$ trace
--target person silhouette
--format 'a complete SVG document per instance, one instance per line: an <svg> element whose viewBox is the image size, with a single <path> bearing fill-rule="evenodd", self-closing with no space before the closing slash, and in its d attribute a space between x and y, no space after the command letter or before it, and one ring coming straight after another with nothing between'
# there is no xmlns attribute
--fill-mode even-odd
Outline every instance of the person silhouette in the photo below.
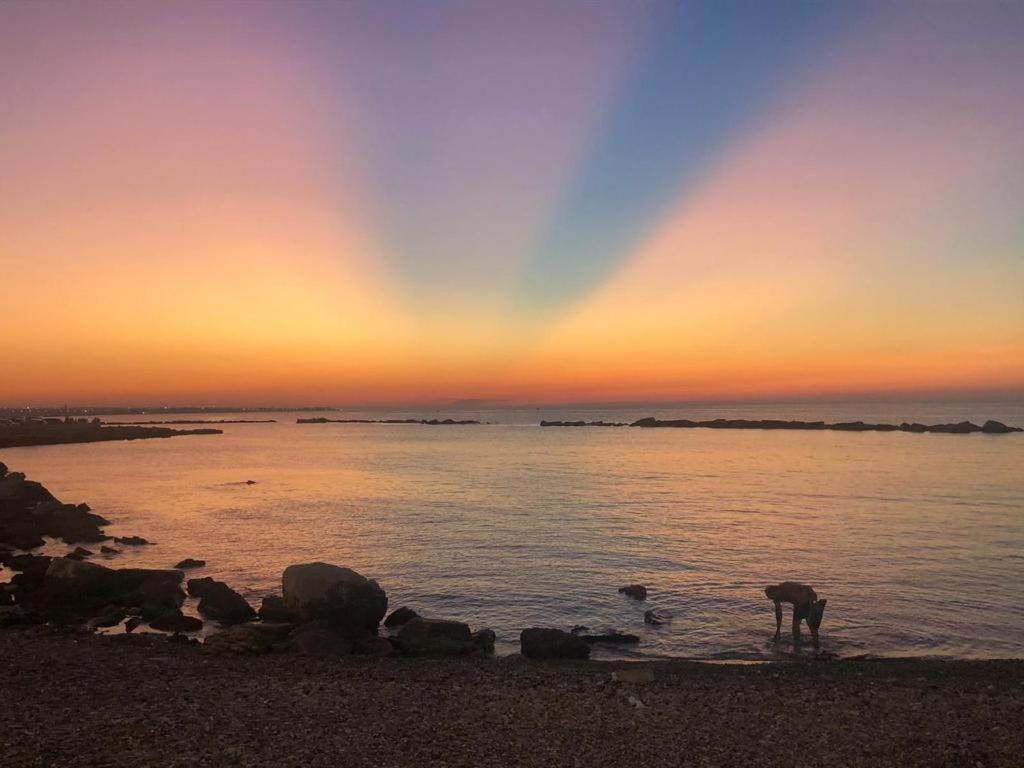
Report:
<svg viewBox="0 0 1024 768"><path fill-rule="evenodd" d="M789 603L793 606L792 628L793 642L795 649L800 643L800 626L802 621L806 620L811 633L814 649L819 648L819 637L818 632L827 600L819 600L813 587L795 582L788 581L775 585L768 586L764 589L766 596L774 602L776 621L776 631L772 642L778 642L780 638L782 619L782 602Z"/></svg>

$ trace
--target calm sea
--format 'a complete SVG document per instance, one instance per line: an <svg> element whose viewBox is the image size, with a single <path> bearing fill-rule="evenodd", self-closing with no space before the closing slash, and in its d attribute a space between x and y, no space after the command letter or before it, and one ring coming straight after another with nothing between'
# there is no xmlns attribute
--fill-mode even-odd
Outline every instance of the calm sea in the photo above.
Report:
<svg viewBox="0 0 1024 768"><path fill-rule="evenodd" d="M197 574L225 580L253 601L280 590L280 573L290 563L320 560L350 566L381 581L393 607L408 605L425 615L458 619L497 631L500 652L513 652L523 626L579 626L639 634L642 643L634 650L602 649L595 655L769 658L789 650L768 645L775 621L762 586L789 579L810 583L829 601L822 629L824 647L841 655L1024 657L1024 436L599 428L539 428L540 418L630 421L645 416L700 419L718 417L937 422L993 419L1024 426L1024 402L948 403L931 402L519 409L345 413L345 417L471 417L491 424L453 427L361 424L296 425L294 413L266 414L278 423L224 425L224 435L2 450L0 460L42 482L65 502L85 501L113 522L110 533L144 535L158 546L127 549L108 564L168 567L187 555L209 561ZM634 581L648 585L649 599L639 604L617 594L617 587ZM663 628L643 624L645 608L668 610L675 619Z"/></svg>

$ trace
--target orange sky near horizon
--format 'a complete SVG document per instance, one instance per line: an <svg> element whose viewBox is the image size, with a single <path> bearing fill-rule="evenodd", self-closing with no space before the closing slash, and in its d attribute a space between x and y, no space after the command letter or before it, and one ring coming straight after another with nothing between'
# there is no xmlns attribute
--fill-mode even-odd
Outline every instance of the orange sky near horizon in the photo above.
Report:
<svg viewBox="0 0 1024 768"><path fill-rule="evenodd" d="M364 20L355 50L344 40L348 11L270 4L243 19L227 4L193 3L171 18L158 5L83 4L72 9L26 4L0 7L0 71L17 76L0 77L0 325L4 332L0 405L250 405L441 404L470 397L512 403L758 399L870 395L1024 393L1024 55L1014 30L1024 33L1024 13L996 5L976 16L933 8L930 26L905 7L849 23L841 36L728 112L698 166L681 143L643 151L659 141L637 129L635 153L602 153L616 124L649 108L652 126L684 96L701 115L717 95L647 83L644 57L658 25L597 4L492 16L474 10L419 38L389 37L392 18ZM647 169L623 180L661 190L659 162L680 158L678 177L638 212L617 203L573 228L620 226L632 234L603 261L544 251L545 235L570 219L573 199L593 200L585 182L634 161ZM589 43L550 33L535 40L533 69L518 70L515 59L541 27L591 23ZM540 303L523 285L550 262L551 294ZM446 46L468 35L493 36L496 45ZM686 14L679 39L661 43L687 54Z"/></svg>

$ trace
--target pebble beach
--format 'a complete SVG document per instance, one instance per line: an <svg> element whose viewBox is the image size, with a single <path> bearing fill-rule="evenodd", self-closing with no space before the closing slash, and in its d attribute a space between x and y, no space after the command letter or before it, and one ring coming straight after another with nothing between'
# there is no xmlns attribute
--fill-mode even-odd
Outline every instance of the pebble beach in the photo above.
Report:
<svg viewBox="0 0 1024 768"><path fill-rule="evenodd" d="M154 634L107 636L30 626L0 632L0 764L7 766L488 766L961 766L972 768L1021 765L1024 758L1024 661L856 660L751 664L713 664L690 662L532 662L517 656L494 658L323 658L288 655L214 656Z"/></svg>

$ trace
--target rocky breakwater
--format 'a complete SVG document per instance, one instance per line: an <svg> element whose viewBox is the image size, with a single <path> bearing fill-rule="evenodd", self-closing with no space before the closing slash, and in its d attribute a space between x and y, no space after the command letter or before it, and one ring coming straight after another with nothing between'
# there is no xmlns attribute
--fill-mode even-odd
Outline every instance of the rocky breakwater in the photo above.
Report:
<svg viewBox="0 0 1024 768"><path fill-rule="evenodd" d="M904 422L898 425L881 423L866 423L862 421L828 423L821 421L772 420L718 419L703 421L693 421L684 419L670 420L660 420L653 417L647 417L634 422L629 426L644 428L694 428L727 429L790 430L827 430L853 432L889 432L967 434L975 433L992 434L1004 434L1024 432L1024 428L1014 427L990 419L981 426L968 421L931 425Z"/></svg>
<svg viewBox="0 0 1024 768"><path fill-rule="evenodd" d="M178 436L222 434L222 430L210 428L192 429L177 429L150 426L104 425L95 420L26 419L22 420L0 422L0 448L5 448L80 443L174 437Z"/></svg>
<svg viewBox="0 0 1024 768"><path fill-rule="evenodd" d="M296 424L323 424L330 423L353 424L414 424L434 426L471 425L477 425L482 423L476 420L455 420L450 418L442 419L353 419L332 419L324 417L313 417L311 418L300 418L296 419Z"/></svg>

